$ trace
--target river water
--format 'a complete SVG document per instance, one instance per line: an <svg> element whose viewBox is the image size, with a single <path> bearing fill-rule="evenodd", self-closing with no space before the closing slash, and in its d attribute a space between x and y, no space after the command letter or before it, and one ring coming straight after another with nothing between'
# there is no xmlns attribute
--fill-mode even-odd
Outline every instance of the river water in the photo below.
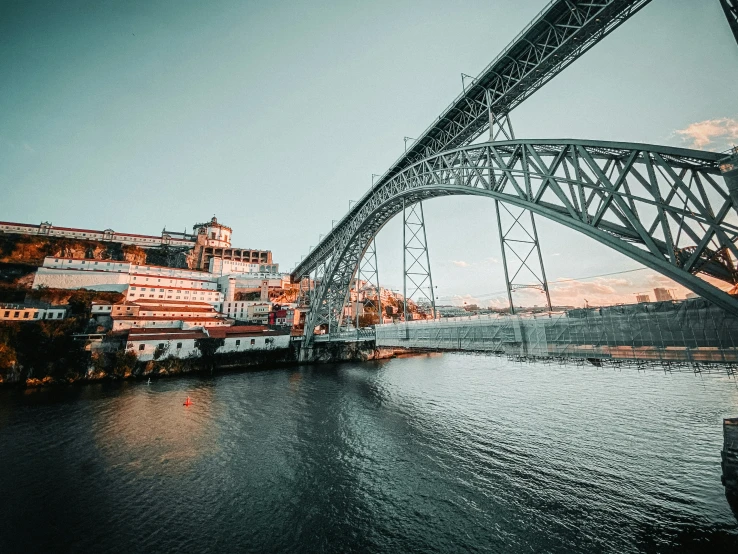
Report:
<svg viewBox="0 0 738 554"><path fill-rule="evenodd" d="M494 357L445 355L397 359L374 363L327 365L188 378L29 390L0 390L0 552L68 551L77 552L317 552L738 552L738 525L724 497L720 481L721 417L738 416L738 386L729 378L551 364L521 364ZM188 394L194 405L182 406Z"/></svg>

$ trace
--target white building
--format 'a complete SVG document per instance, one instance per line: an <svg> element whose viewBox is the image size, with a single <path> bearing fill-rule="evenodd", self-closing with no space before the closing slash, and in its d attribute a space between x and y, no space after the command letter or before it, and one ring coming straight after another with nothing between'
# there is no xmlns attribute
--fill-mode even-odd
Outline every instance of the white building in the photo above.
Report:
<svg viewBox="0 0 738 554"><path fill-rule="evenodd" d="M177 302L143 299L135 302L125 301L115 304L112 309L113 331L122 331L128 329L149 328L164 329L189 329L230 326L233 322L217 312L211 304L204 302L195 302L187 301Z"/></svg>
<svg viewBox="0 0 738 554"><path fill-rule="evenodd" d="M0 304L0 321L28 321L51 320L62 320L66 317L67 308L59 306L37 307L27 306L23 304Z"/></svg>
<svg viewBox="0 0 738 554"><path fill-rule="evenodd" d="M257 273L269 275L277 274L279 265L274 263L257 263L246 261L232 260L215 257L210 259L208 269L209 273L219 276L225 275L246 274L250 274Z"/></svg>
<svg viewBox="0 0 738 554"><path fill-rule="evenodd" d="M156 236L122 233L117 233L111 229L101 230L96 230L61 227L56 227L48 222L43 222L39 225L9 222L0 222L0 233L9 233L58 237L85 240L93 240L105 242L113 242L144 247L156 247L164 245L194 247L196 237L184 235L180 233L175 233L178 237L163 231L161 236Z"/></svg>
<svg viewBox="0 0 738 554"><path fill-rule="evenodd" d="M199 330L159 329L130 329L125 349L136 355L140 361L148 361L154 359L200 357L202 352L195 346L197 339L212 338L219 338L224 340L224 344L217 349L216 354L288 348L290 339L289 332L273 330L258 326L241 326Z"/></svg>

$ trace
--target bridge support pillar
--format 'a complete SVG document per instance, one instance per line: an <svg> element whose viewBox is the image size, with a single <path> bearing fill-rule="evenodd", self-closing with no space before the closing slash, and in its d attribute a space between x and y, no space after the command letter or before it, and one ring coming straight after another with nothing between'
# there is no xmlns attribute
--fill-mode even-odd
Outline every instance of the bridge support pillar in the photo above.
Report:
<svg viewBox="0 0 738 554"><path fill-rule="evenodd" d="M728 418L723 420L724 442L723 449L721 453L722 459L722 482L725 488L725 495L737 519L738 517L738 418Z"/></svg>
<svg viewBox="0 0 738 554"><path fill-rule="evenodd" d="M415 297L422 301L427 301L434 319L436 318L435 291L433 285L427 242L422 202L407 206L403 198L403 290L404 322L408 321L407 301Z"/></svg>

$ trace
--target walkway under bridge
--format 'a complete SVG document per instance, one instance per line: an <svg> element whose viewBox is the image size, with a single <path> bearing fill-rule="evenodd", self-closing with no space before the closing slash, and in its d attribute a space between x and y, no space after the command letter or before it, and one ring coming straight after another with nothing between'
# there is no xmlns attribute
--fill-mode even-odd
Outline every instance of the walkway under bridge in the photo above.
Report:
<svg viewBox="0 0 738 554"><path fill-rule="evenodd" d="M435 320L422 320L379 325L375 329L377 347L395 347L439 351L492 352L527 358L571 358L597 360L631 360L705 364L738 364L738 319L701 298L677 303L668 302L572 310L564 312L529 315L483 315Z"/></svg>

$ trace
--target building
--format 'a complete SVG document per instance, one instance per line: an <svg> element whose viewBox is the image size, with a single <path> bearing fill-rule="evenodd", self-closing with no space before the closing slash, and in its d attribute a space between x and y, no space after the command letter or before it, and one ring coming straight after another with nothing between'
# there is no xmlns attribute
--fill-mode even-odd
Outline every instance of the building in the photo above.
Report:
<svg viewBox="0 0 738 554"><path fill-rule="evenodd" d="M655 297L657 302L670 301L675 300L673 293L670 289L662 288L654 288Z"/></svg>
<svg viewBox="0 0 738 554"><path fill-rule="evenodd" d="M640 293L636 294L637 303L648 303L652 300L650 300L650 296L646 293Z"/></svg>
<svg viewBox="0 0 738 554"><path fill-rule="evenodd" d="M265 264L246 262L221 258L218 257L209 259L208 272L215 275L225 275L258 274L269 277L278 274L279 264Z"/></svg>
<svg viewBox="0 0 738 554"><path fill-rule="evenodd" d="M232 321L217 312L213 306L206 302L195 302L187 300L180 302L175 302L164 300L156 300L142 299L135 302L124 301L113 305L111 315L113 322L112 331L120 331L137 328L176 329L191 329L213 327L222 327L231 325Z"/></svg>
<svg viewBox="0 0 738 554"><path fill-rule="evenodd" d="M195 244L195 237L186 235L182 233L169 233L163 230L161 236L142 235L116 232L111 229L102 230L94 230L78 228L56 227L46 221L38 225L0 221L0 233L7 233L68 238L83 240L92 240L104 242L111 242L144 247L159 247L165 245L179 246L192 248Z"/></svg>
<svg viewBox="0 0 738 554"><path fill-rule="evenodd" d="M192 330L168 329L131 329L128 333L126 344L126 351L135 354L140 361L148 361L154 359L200 357L201 353L196 345L198 340L208 338L223 339L223 344L216 350L216 354L220 354L260 350L283 349L288 347L290 338L289 331L272 330L262 326L239 326L233 327L200 329Z"/></svg>
<svg viewBox="0 0 738 554"><path fill-rule="evenodd" d="M67 308L63 306L55 306L47 305L43 307L21 304L12 304L0 303L0 321L17 321L21 322L26 321L53 320L61 320L65 318L67 312Z"/></svg>
<svg viewBox="0 0 738 554"><path fill-rule="evenodd" d="M273 265L271 251L235 248L231 246L232 231L230 227L220 224L214 216L209 222L195 225L193 228L195 232L196 240L193 253L196 269L208 269L210 265L210 259L219 258L225 261L235 261L247 264Z"/></svg>
<svg viewBox="0 0 738 554"><path fill-rule="evenodd" d="M292 307L285 307L287 306L270 311L268 315L268 322L270 326L287 326L291 327L297 324L296 319L296 314L299 318L299 313Z"/></svg>
<svg viewBox="0 0 738 554"><path fill-rule="evenodd" d="M215 216L209 222L193 225L193 234L163 230L160 236L145 235L115 232L111 229L97 230L63 227L56 227L46 221L38 225L0 221L0 233L31 235L117 243L145 248L155 248L165 246L181 247L191 249L192 257L191 266L199 270L208 270L211 259L215 258L258 267L257 272L273 274L278 272L278 264L273 263L271 251L239 248L232 248L232 229L218 222Z"/></svg>
<svg viewBox="0 0 738 554"><path fill-rule="evenodd" d="M157 266L136 265L128 262L56 257L46 257L42 266L36 272L33 284L34 289L41 287L68 289L81 289L123 292L127 300L153 299L164 300L187 300L220 304L223 300L223 294L218 290L219 286L211 274L198 271Z"/></svg>

